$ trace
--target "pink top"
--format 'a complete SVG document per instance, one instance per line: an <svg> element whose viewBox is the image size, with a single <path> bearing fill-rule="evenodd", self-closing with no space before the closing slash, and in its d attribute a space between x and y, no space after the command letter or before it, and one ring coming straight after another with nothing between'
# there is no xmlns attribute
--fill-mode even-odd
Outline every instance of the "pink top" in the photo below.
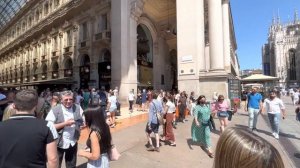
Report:
<svg viewBox="0 0 300 168"><path fill-rule="evenodd" d="M229 106L227 101L224 100L223 102L218 102L220 101L216 102L215 109L215 110L220 111L228 111L229 110Z"/></svg>

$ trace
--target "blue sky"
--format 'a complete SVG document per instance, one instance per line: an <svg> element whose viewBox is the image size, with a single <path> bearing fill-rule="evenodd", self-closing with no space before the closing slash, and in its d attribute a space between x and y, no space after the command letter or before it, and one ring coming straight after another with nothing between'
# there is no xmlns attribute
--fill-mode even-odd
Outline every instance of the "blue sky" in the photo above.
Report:
<svg viewBox="0 0 300 168"><path fill-rule="evenodd" d="M261 68L261 48L263 44L267 42L268 29L272 22L273 15L277 15L278 11L280 16L281 22L287 22L294 19L294 12L296 8L300 19L300 0L230 0L234 24L235 34L237 42L238 47L237 52L239 59L241 70L246 69Z"/></svg>

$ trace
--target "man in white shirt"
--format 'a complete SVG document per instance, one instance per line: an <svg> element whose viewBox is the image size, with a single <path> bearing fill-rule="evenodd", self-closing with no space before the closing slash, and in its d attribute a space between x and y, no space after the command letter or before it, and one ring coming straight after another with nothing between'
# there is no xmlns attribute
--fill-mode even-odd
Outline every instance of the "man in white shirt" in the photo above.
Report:
<svg viewBox="0 0 300 168"><path fill-rule="evenodd" d="M265 110L268 114L268 117L270 122L273 133L271 134L277 139L279 139L279 123L281 115L282 112L283 116L283 120L285 117L285 107L282 100L276 97L276 93L274 91L270 91L269 96L269 98L266 98L264 102L263 109L264 112Z"/></svg>
<svg viewBox="0 0 300 168"><path fill-rule="evenodd" d="M135 97L134 92L133 94L133 90L131 90L128 96L129 106L130 113L131 112L133 112L133 104Z"/></svg>
<svg viewBox="0 0 300 168"><path fill-rule="evenodd" d="M80 134L80 128L83 124L83 120L82 115L83 111L81 107L74 103L73 95L72 91L62 91L61 96L62 104L56 106L51 109L46 118L46 121L52 122L57 130L59 134L57 145L57 149L59 158L59 166L60 168L65 153L66 168L71 168L76 167L77 153L77 142L79 138Z"/></svg>
<svg viewBox="0 0 300 168"><path fill-rule="evenodd" d="M295 105L299 103L299 90L296 89L294 93L294 98L293 105Z"/></svg>

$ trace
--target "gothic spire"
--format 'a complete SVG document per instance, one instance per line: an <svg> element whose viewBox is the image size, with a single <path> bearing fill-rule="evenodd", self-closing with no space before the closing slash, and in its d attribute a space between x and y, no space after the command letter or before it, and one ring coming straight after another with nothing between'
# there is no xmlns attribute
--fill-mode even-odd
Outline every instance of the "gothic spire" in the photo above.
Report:
<svg viewBox="0 0 300 168"><path fill-rule="evenodd" d="M279 9L278 7L277 16L277 24L280 24L280 18L279 13Z"/></svg>
<svg viewBox="0 0 300 168"><path fill-rule="evenodd" d="M297 9L295 9L294 14L294 23L297 23L298 21L298 13Z"/></svg>

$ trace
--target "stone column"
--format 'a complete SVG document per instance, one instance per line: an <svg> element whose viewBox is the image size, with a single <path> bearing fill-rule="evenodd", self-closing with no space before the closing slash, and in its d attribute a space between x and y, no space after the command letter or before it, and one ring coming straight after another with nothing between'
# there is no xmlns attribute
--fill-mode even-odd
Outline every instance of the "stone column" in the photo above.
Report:
<svg viewBox="0 0 300 168"><path fill-rule="evenodd" d="M126 98L129 92L129 90L134 89L136 92L137 86L137 45L136 41L137 35L137 24L136 17L131 13L135 12L133 7L137 7L136 3L131 5L130 0L115 0L111 2L111 30L112 34L111 39L111 52L112 56L111 61L112 80L111 85L112 89L117 86L119 89L119 99L122 101L126 101Z"/></svg>
<svg viewBox="0 0 300 168"><path fill-rule="evenodd" d="M223 0L222 8L223 16L223 32L224 52L224 61L225 69L228 73L229 72L231 71L231 56L230 45L231 47L230 38L230 27L229 4L229 0Z"/></svg>
<svg viewBox="0 0 300 168"><path fill-rule="evenodd" d="M224 66L223 45L223 34L222 13L222 0L209 0L208 3L209 23L209 35L210 55L210 67L212 71L219 70L224 70Z"/></svg>
<svg viewBox="0 0 300 168"><path fill-rule="evenodd" d="M181 0L177 0L176 2L177 28L178 66L178 87L180 91L186 90L189 94L191 90L192 91L199 91L199 72L205 70L205 54L204 50L205 46L204 41L204 0L187 0L183 1Z"/></svg>

